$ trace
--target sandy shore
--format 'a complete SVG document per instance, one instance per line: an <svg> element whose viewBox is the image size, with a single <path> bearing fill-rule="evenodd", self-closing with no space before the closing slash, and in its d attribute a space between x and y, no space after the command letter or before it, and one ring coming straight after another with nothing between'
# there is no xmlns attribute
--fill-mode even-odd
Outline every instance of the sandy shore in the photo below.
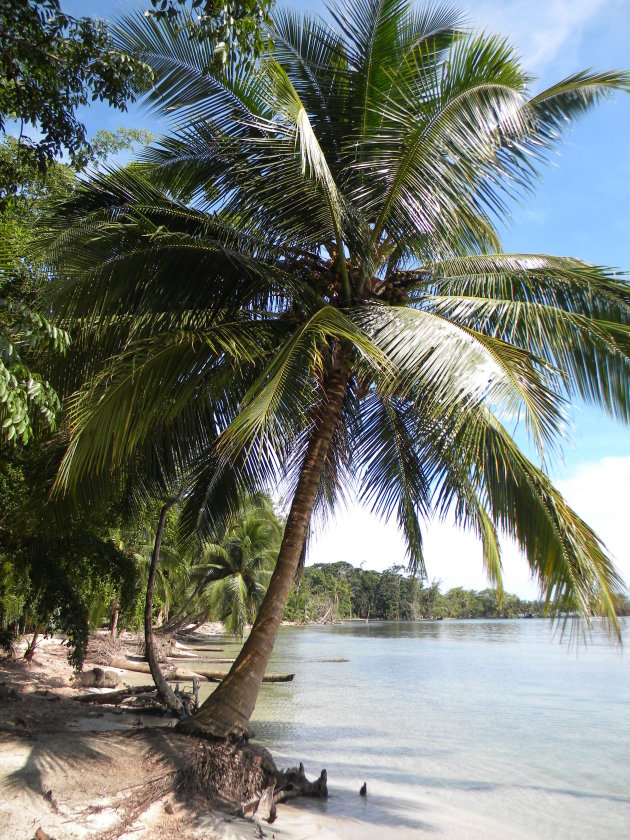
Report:
<svg viewBox="0 0 630 840"><path fill-rule="evenodd" d="M210 811L206 802L179 799L172 791L161 794L161 783L186 764L186 738L173 732L175 720L159 716L106 710L76 701L87 689L74 686L66 648L57 640L43 640L30 665L22 659L0 659L0 836L6 840L107 838L167 840L171 838L204 838L208 840L250 840L265 837L287 840L305 840L310 837L339 837L325 829L326 816L309 810L303 812L297 807L283 806L273 827L255 820L238 819L220 811ZM105 669L116 673L125 685L140 685L152 682L148 675L117 669ZM134 652L135 639L122 644L122 652ZM96 663L86 662L86 672ZM218 628L206 627L206 634Z"/></svg>
<svg viewBox="0 0 630 840"><path fill-rule="evenodd" d="M173 792L172 781L177 771L189 767L191 752L190 739L175 732L173 718L110 710L78 702L76 698L93 689L74 687L66 649L58 640L45 640L37 650L30 666L21 658L10 660L0 658L0 838L8 840L90 840L202 838L209 840L384 840L409 840L438 836L445 840L504 840L506 827L498 821L429 797L411 803L389 791L370 788L367 800L358 797L358 788L344 789L334 782L328 802L305 799L279 806L274 824L237 818L210 806L208 802ZM110 668L127 685L146 685L152 681L147 674ZM138 656L140 639L126 633L116 654ZM93 645L85 671L107 660L102 642ZM228 654L229 642L210 636L203 644L224 648L217 656ZM511 825L510 840L526 840L528 834ZM207 633L221 633L220 626L204 628Z"/></svg>

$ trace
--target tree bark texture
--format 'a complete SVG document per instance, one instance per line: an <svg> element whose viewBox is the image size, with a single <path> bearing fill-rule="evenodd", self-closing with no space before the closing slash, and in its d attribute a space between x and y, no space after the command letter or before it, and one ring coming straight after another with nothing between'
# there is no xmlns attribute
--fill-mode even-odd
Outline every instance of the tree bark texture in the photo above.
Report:
<svg viewBox="0 0 630 840"><path fill-rule="evenodd" d="M154 647L152 617L153 598L156 572L163 533L168 512L181 498L181 494L168 500L161 509L149 571L144 614L144 622L146 657L149 665L150 671L161 699L169 709L179 714L183 713L183 705L181 701L175 694L162 673Z"/></svg>
<svg viewBox="0 0 630 840"><path fill-rule="evenodd" d="M229 736L249 737L248 726L283 615L305 541L313 507L333 435L341 415L348 379L346 367L332 370L327 377L324 389L324 398L320 404L287 521L276 565L267 591L249 636L227 676L203 704L196 714L180 722L177 727L191 733L206 733L218 738L225 738Z"/></svg>
<svg viewBox="0 0 630 840"><path fill-rule="evenodd" d="M117 637L117 628L119 612L119 595L116 595L113 605L112 609L112 613L110 623L110 634L112 639L115 640Z"/></svg>

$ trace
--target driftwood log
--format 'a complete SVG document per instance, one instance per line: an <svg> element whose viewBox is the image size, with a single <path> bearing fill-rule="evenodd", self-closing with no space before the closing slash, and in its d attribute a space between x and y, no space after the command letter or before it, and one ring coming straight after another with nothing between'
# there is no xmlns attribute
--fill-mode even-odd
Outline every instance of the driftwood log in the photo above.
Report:
<svg viewBox="0 0 630 840"><path fill-rule="evenodd" d="M195 671L210 681L216 681L220 682L227 674L227 671L217 671L195 666ZM293 681L295 674L280 674L270 673L264 675L263 682L271 683L280 682L288 682Z"/></svg>
<svg viewBox="0 0 630 840"><path fill-rule="evenodd" d="M152 693L155 693L155 685L147 685L143 686L130 687L117 691L108 692L104 694L95 694L91 693L75 698L78 702L83 702L104 705L116 705L133 696Z"/></svg>
<svg viewBox="0 0 630 840"><path fill-rule="evenodd" d="M226 676L227 672L199 667L194 662L189 663L195 666L193 670L176 667L166 672L167 679L172 680L178 679L183 680L191 680L197 677L203 677L210 681L219 682ZM150 674L149 664L140 661L130 660L120 656L112 656L109 661L110 667L137 672ZM288 682L294 679L295 674L278 674L270 673L263 676L263 682Z"/></svg>
<svg viewBox="0 0 630 840"><path fill-rule="evenodd" d="M214 663L221 664L232 664L236 661L235 660L234 658L212 658L212 662Z"/></svg>
<svg viewBox="0 0 630 840"><path fill-rule="evenodd" d="M110 667L131 671L150 674L150 669L148 663L134 660L130 660L123 656L114 656L109 657L108 663Z"/></svg>
<svg viewBox="0 0 630 840"><path fill-rule="evenodd" d="M204 677L211 682L220 682L227 675L227 671L216 671L210 668L198 667L195 662L195 671L185 668L173 668L165 673L168 680L191 680L197 677ZM123 656L112 656L109 661L110 667L128 671L136 671L142 674L151 674L150 668L147 663L131 659L127 659ZM262 682L291 682L296 674L265 674Z"/></svg>
<svg viewBox="0 0 630 840"><path fill-rule="evenodd" d="M137 660L132 660L119 656L112 656L109 661L109 665L114 668L146 674L150 674L150 667L148 663ZM195 678L201 678L197 672L189 669L177 667L172 667L166 670L166 677L170 680L192 680Z"/></svg>

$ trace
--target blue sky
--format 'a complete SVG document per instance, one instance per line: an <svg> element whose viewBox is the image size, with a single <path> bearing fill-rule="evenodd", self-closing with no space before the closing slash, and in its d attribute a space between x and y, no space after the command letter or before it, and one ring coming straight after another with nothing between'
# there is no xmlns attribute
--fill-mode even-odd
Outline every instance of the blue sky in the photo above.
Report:
<svg viewBox="0 0 630 840"><path fill-rule="evenodd" d="M520 206L514 206L512 218L502 231L506 251L535 252L574 256L594 263L630 269L630 96L618 96L602 104L570 130L535 194ZM581 68L630 69L630 4L625 0L474 0L458 4L473 25L506 35L517 47L528 70L537 77L536 88L544 87ZM578 407L573 415L575 430L562 462L553 466L553 477L577 511L596 528L615 557L627 581L630 581L630 553L625 535L630 487L630 431L590 408ZM404 550L392 526L374 521L353 505L316 539L310 553L310 562L342 559L380 569L403 560ZM456 585L484 588L480 548L448 524L429 527L426 548L429 577L442 579L444 588ZM137 105L125 115L97 104L82 114L91 134L100 128L143 127L159 133L160 127ZM141 4L117 0L62 0L63 9L74 14L93 14L109 19ZM504 546L505 587L520 594L533 596L536 590L514 548ZM290 6L314 14L326 14L322 0L295 0Z"/></svg>

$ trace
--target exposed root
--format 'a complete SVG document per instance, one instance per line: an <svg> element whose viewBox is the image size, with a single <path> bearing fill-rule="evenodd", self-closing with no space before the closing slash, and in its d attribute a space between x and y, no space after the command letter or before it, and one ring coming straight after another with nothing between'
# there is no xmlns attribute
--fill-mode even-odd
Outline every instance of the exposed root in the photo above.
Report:
<svg viewBox="0 0 630 840"><path fill-rule="evenodd" d="M324 798L328 796L326 771L322 770L320 777L311 783L306 777L303 764L283 771L278 769L269 751L244 739L234 740L204 740L198 742L191 766L182 775L182 785L195 793L231 809L241 816L255 815L270 822L275 820L276 804L301 796Z"/></svg>
<svg viewBox="0 0 630 840"><path fill-rule="evenodd" d="M269 751L245 740L209 740L202 738L197 740L190 766L182 772L182 780L192 793L200 794L205 798L219 802L233 810L261 795L263 790L276 782L278 770Z"/></svg>
<svg viewBox="0 0 630 840"><path fill-rule="evenodd" d="M179 800L190 806L193 801L199 814L211 809L225 810L234 816L274 822L278 803L300 796L327 797L326 770L316 781L310 782L305 777L303 765L283 771L279 770L268 750L245 740L207 740L163 731L158 734L139 731L124 737L141 740L148 735L154 741L150 756L146 759L153 770L150 780L118 792L121 797L115 807L118 817L116 824L98 835L98 840L117 840L134 828L134 824L156 803L162 801L166 815L174 813L171 802ZM103 806L87 809L82 813L83 818L100 812ZM169 762L176 755L179 769ZM189 755L191 760L182 768L184 757Z"/></svg>

